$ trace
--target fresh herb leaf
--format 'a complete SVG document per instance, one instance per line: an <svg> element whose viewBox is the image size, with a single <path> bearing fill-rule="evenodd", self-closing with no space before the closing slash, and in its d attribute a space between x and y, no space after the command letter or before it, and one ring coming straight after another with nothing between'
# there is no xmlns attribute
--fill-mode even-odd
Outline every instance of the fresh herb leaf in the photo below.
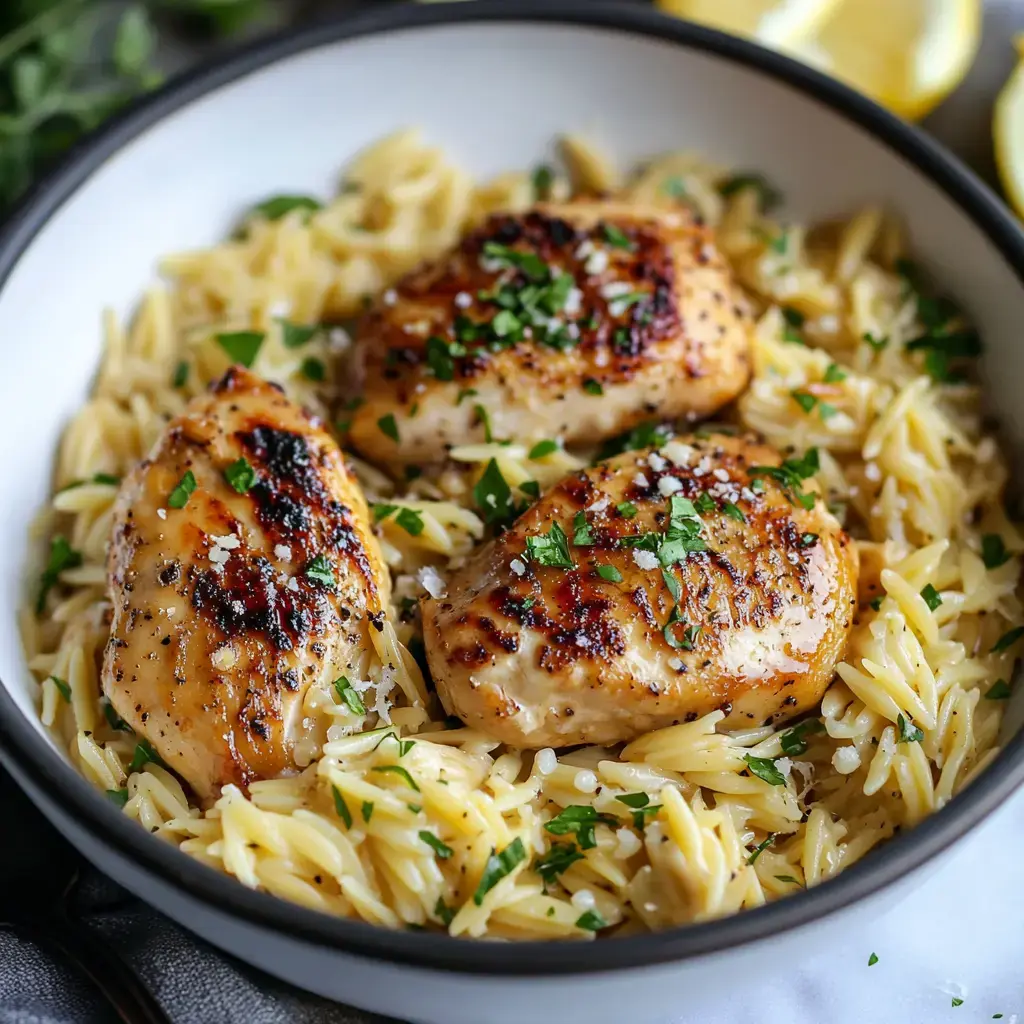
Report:
<svg viewBox="0 0 1024 1024"><path fill-rule="evenodd" d="M575 834L580 848L585 850L596 847L594 832L596 824L602 823L615 827L619 823L614 817L600 813L591 805L569 805L545 824L545 830L554 835L562 835Z"/></svg>
<svg viewBox="0 0 1024 1024"><path fill-rule="evenodd" d="M484 429L486 443L492 443L494 439L489 414L486 408L481 404L475 404L474 411L478 420L482 425Z"/></svg>
<svg viewBox="0 0 1024 1024"><path fill-rule="evenodd" d="M361 813L364 823L369 823L372 817L375 807L374 801L363 801L361 808Z"/></svg>
<svg viewBox="0 0 1024 1024"><path fill-rule="evenodd" d="M395 523L412 536L418 536L424 531L424 522L421 514L419 511L406 507L401 507L394 519Z"/></svg>
<svg viewBox="0 0 1024 1024"><path fill-rule="evenodd" d="M756 862L762 852L775 841L775 834L769 834L766 839L756 846L747 859L747 864L752 865Z"/></svg>
<svg viewBox="0 0 1024 1024"><path fill-rule="evenodd" d="M805 739L809 735L825 731L825 725L817 718L810 718L800 723L783 733L780 738L781 747L785 755L792 757L799 756L805 753L809 747Z"/></svg>
<svg viewBox="0 0 1024 1024"><path fill-rule="evenodd" d="M473 489L473 495L476 506L481 510L485 522L489 525L502 522L508 519L513 510L512 492L501 472L496 460L491 458Z"/></svg>
<svg viewBox="0 0 1024 1024"><path fill-rule="evenodd" d="M366 715L366 709L360 696L346 676L342 675L334 680L332 685L336 692L339 703L344 703L355 715Z"/></svg>
<svg viewBox="0 0 1024 1024"><path fill-rule="evenodd" d="M598 396L602 396L604 392L603 386L599 381L592 377L584 378L582 385L584 391L591 395Z"/></svg>
<svg viewBox="0 0 1024 1024"><path fill-rule="evenodd" d="M137 742L132 759L126 771L130 774L140 771L148 763L154 763L166 768L166 765L153 748L147 739L143 738Z"/></svg>
<svg viewBox="0 0 1024 1024"><path fill-rule="evenodd" d="M819 539L819 535L811 532L807 532L800 535L799 540L799 546L802 548L810 547L817 543Z"/></svg>
<svg viewBox="0 0 1024 1024"><path fill-rule="evenodd" d="M729 502L725 502L722 507L723 514L742 523L746 523L745 515L739 507L733 503Z"/></svg>
<svg viewBox="0 0 1024 1024"><path fill-rule="evenodd" d="M620 515L627 519L634 518L638 512L637 506L631 502L627 501L616 504L616 508Z"/></svg>
<svg viewBox="0 0 1024 1024"><path fill-rule="evenodd" d="M396 443L399 443L399 429L394 414L389 413L377 420L377 426L386 436Z"/></svg>
<svg viewBox="0 0 1024 1024"><path fill-rule="evenodd" d="M72 693L70 686L66 681L54 675L47 677L54 685L66 703L71 703Z"/></svg>
<svg viewBox="0 0 1024 1024"><path fill-rule="evenodd" d="M605 442L598 451L595 461L601 461L630 450L636 450L651 447L660 447L672 437L673 432L670 426L651 421L640 424L631 431L612 438Z"/></svg>
<svg viewBox="0 0 1024 1024"><path fill-rule="evenodd" d="M549 268L541 258L534 253L521 253L507 246L491 241L486 241L483 246L483 256L500 266L522 270L526 277L534 281L545 281L549 274Z"/></svg>
<svg viewBox="0 0 1024 1024"><path fill-rule="evenodd" d="M459 390L456 401L456 405L461 405L462 401L470 397L474 397L478 395L478 390L471 388L465 388Z"/></svg>
<svg viewBox="0 0 1024 1024"><path fill-rule="evenodd" d="M897 722L898 730L898 741L902 743L920 742L924 739L924 734L922 730L914 725L912 721L906 718L902 714L898 714Z"/></svg>
<svg viewBox="0 0 1024 1024"><path fill-rule="evenodd" d="M931 611L935 611L938 607L942 605L942 597L930 582L921 590L920 595Z"/></svg>
<svg viewBox="0 0 1024 1024"><path fill-rule="evenodd" d="M1008 699L1011 694L1011 688L1005 679L998 679L992 685L985 694L985 699L994 700L1001 700Z"/></svg>
<svg viewBox="0 0 1024 1024"><path fill-rule="evenodd" d="M421 829L418 833L420 840L433 849L437 856L441 859L449 859L454 853L453 849L446 844L430 831Z"/></svg>
<svg viewBox="0 0 1024 1024"><path fill-rule="evenodd" d="M455 917L455 911L446 905L443 897L438 897L434 910L435 915L447 928Z"/></svg>
<svg viewBox="0 0 1024 1024"><path fill-rule="evenodd" d="M410 788L420 793L420 788L415 781L407 769L402 766L396 765L385 765L371 767L371 771L381 773L393 773L401 776Z"/></svg>
<svg viewBox="0 0 1024 1024"><path fill-rule="evenodd" d="M534 499L539 498L540 494L540 486L538 481L534 480L528 480L520 484L518 488L522 493Z"/></svg>
<svg viewBox="0 0 1024 1024"><path fill-rule="evenodd" d="M1000 567L1010 559L1011 555L1006 548L1002 537L997 534L985 534L981 539L981 552L984 565L989 569L994 569Z"/></svg>
<svg viewBox="0 0 1024 1024"><path fill-rule="evenodd" d="M115 731L133 732L132 728L120 717L109 702L104 699L101 704L105 718L110 728Z"/></svg>
<svg viewBox="0 0 1024 1024"><path fill-rule="evenodd" d="M879 595L873 599L869 602L869 606L872 610L879 611L881 607L883 600L883 595Z"/></svg>
<svg viewBox="0 0 1024 1024"><path fill-rule="evenodd" d="M60 575L64 570L76 568L81 565L83 560L81 553L71 547L67 539L60 535L55 535L50 542L50 548L47 563L41 575L40 589L36 604L36 614L41 614L44 610L46 598L49 592L58 581Z"/></svg>
<svg viewBox="0 0 1024 1024"><path fill-rule="evenodd" d="M337 815L342 819L347 829L351 829L353 824L353 818L342 793L335 785L331 785L334 804Z"/></svg>
<svg viewBox="0 0 1024 1024"><path fill-rule="evenodd" d="M532 868L546 884L552 883L556 877L578 861L583 859L584 855L572 844L560 843L554 843L546 854L534 861Z"/></svg>
<svg viewBox="0 0 1024 1024"><path fill-rule="evenodd" d="M177 388L183 387L187 382L189 371L189 364L185 361L179 361L176 365L172 380L172 387Z"/></svg>
<svg viewBox="0 0 1024 1024"><path fill-rule="evenodd" d="M744 760L750 772L770 785L779 786L786 784L786 778L775 765L775 758L759 758L748 754L744 756Z"/></svg>
<svg viewBox="0 0 1024 1024"><path fill-rule="evenodd" d="M529 452L527 457L531 460L535 460L543 458L557 451L559 447L558 443L553 440L542 440L534 445Z"/></svg>
<svg viewBox="0 0 1024 1024"><path fill-rule="evenodd" d="M626 234L619 228L614 225L608 223L604 223L601 228L604 239L613 247L629 250L634 249L634 244Z"/></svg>
<svg viewBox="0 0 1024 1024"><path fill-rule="evenodd" d="M542 201L550 197L552 185L554 180L554 171L549 165L540 165L534 169L531 179L535 200Z"/></svg>
<svg viewBox="0 0 1024 1024"><path fill-rule="evenodd" d="M669 568L662 568L662 577L676 605L681 600L682 594L682 587L680 583Z"/></svg>
<svg viewBox="0 0 1024 1024"><path fill-rule="evenodd" d="M526 859L527 854L520 837L517 836L513 841L500 852L492 851L486 863L481 879L473 897L473 902L478 906L482 904L485 895L500 881L507 876L521 863Z"/></svg>
<svg viewBox="0 0 1024 1024"><path fill-rule="evenodd" d="M694 506L697 512L703 514L708 514L715 511L717 506L714 499L706 491L702 491L700 495L694 500Z"/></svg>
<svg viewBox="0 0 1024 1024"><path fill-rule="evenodd" d="M954 1008L958 1007L963 1004L964 1000L961 998L955 996L951 998L951 1006Z"/></svg>
<svg viewBox="0 0 1024 1024"><path fill-rule="evenodd" d="M876 353L881 351L887 347L889 343L889 336L877 337L869 332L862 334L862 340L866 342Z"/></svg>
<svg viewBox="0 0 1024 1024"><path fill-rule="evenodd" d="M810 413L818 401L815 396L805 391L799 390L791 390L790 395L805 413Z"/></svg>
<svg viewBox="0 0 1024 1024"><path fill-rule="evenodd" d="M311 197L299 195L279 195L265 200L253 207L252 213L257 214L268 220L277 220L296 210L304 211L304 219L308 219L309 214L323 209L321 202Z"/></svg>
<svg viewBox="0 0 1024 1024"><path fill-rule="evenodd" d="M197 487L197 482L192 470L187 470L170 494L167 500L167 504L170 508L177 509L184 508Z"/></svg>
<svg viewBox="0 0 1024 1024"><path fill-rule="evenodd" d="M574 533L572 543L576 546L588 546L593 545L594 540L592 531L586 519L586 513L581 510L575 514L573 524Z"/></svg>
<svg viewBox="0 0 1024 1024"><path fill-rule="evenodd" d="M1008 631L1001 636L993 647L991 653L1002 653L1014 645L1024 634L1024 626L1020 626Z"/></svg>
<svg viewBox="0 0 1024 1024"><path fill-rule="evenodd" d="M782 201L782 194L768 182L764 176L756 173L743 173L732 176L718 185L718 191L724 197L729 197L736 194L745 189L753 189L757 192L759 209L764 212L770 211Z"/></svg>
<svg viewBox="0 0 1024 1024"><path fill-rule="evenodd" d="M398 505L379 503L373 503L371 507L374 517L375 522L380 522L398 510Z"/></svg>
<svg viewBox="0 0 1024 1024"><path fill-rule="evenodd" d="M789 883L794 884L800 885L801 884L797 878L791 875L777 875L774 877L778 880Z"/></svg>
<svg viewBox="0 0 1024 1024"><path fill-rule="evenodd" d="M282 342L287 349L294 349L304 346L313 338L320 329L319 325L304 325L293 323L284 319L278 319L281 329Z"/></svg>
<svg viewBox="0 0 1024 1024"><path fill-rule="evenodd" d="M245 494L254 486L256 479L256 475L254 467L249 462L243 455L224 470L225 479L238 494Z"/></svg>
<svg viewBox="0 0 1024 1024"><path fill-rule="evenodd" d="M322 360L314 357L307 357L302 362L300 366L300 373L307 379L314 382L323 382L326 378L326 369Z"/></svg>
<svg viewBox="0 0 1024 1024"><path fill-rule="evenodd" d="M219 333L215 336L217 342L233 363L239 363L247 368L251 368L257 356L265 338L265 333L254 331L240 331L236 332Z"/></svg>
<svg viewBox="0 0 1024 1024"><path fill-rule="evenodd" d="M114 790L106 790L105 795L109 800L120 808L124 808L129 798L128 790L125 788Z"/></svg>
<svg viewBox="0 0 1024 1024"><path fill-rule="evenodd" d="M604 918L595 910L588 910L581 915L575 923L577 928L584 930L595 932L608 926Z"/></svg>
<svg viewBox="0 0 1024 1024"><path fill-rule="evenodd" d="M600 578L609 582L617 583L622 582L623 577L620 571L617 567L610 565L598 565L596 570Z"/></svg>
<svg viewBox="0 0 1024 1024"><path fill-rule="evenodd" d="M823 379L824 383L837 383L846 379L847 375L846 371L835 362L829 364Z"/></svg>
<svg viewBox="0 0 1024 1024"><path fill-rule="evenodd" d="M872 966L879 962L878 956L872 951L868 960L868 966Z"/></svg>
<svg viewBox="0 0 1024 1024"><path fill-rule="evenodd" d="M330 589L336 586L336 581L332 567L330 563L324 554L317 554L307 565L304 572L306 577Z"/></svg>
<svg viewBox="0 0 1024 1024"><path fill-rule="evenodd" d="M526 541L527 553L530 560L544 566L567 569L574 568L574 563L570 552L566 535L558 523L553 523L546 535L537 535L527 536Z"/></svg>

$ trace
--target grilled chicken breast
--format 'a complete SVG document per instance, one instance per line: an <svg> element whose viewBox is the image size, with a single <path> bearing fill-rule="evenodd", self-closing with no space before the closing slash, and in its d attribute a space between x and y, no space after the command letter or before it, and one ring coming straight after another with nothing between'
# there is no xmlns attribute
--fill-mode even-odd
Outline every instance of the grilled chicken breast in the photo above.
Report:
<svg viewBox="0 0 1024 1024"><path fill-rule="evenodd" d="M364 398L352 421L350 437L356 450L382 464L443 461L450 446L483 441L487 435L527 442L559 436L567 443L597 441L621 432L650 417L701 419L736 397L748 382L751 321L745 303L707 229L690 213L602 200L542 205L524 215L496 215L444 259L407 277L364 317L356 336L356 357Z"/></svg>
<svg viewBox="0 0 1024 1024"><path fill-rule="evenodd" d="M723 708L729 728L777 722L816 707L842 654L855 609L858 566L855 548L822 501L810 498L817 453L783 463L776 451L749 438L712 435L674 440L660 449L630 452L569 476L538 500L504 534L481 549L448 583L446 596L421 600L426 653L444 707L467 723L517 748L617 742Z"/></svg>
<svg viewBox="0 0 1024 1024"><path fill-rule="evenodd" d="M390 581L369 522L367 506L333 439L276 388L237 366L170 424L148 458L124 480L117 502L108 565L113 604L112 630L103 665L103 690L115 710L208 805L219 796L220 786L276 776L293 767L292 746L302 729L302 699L310 683L328 671L340 675L355 652L368 644L368 621L384 614Z"/></svg>

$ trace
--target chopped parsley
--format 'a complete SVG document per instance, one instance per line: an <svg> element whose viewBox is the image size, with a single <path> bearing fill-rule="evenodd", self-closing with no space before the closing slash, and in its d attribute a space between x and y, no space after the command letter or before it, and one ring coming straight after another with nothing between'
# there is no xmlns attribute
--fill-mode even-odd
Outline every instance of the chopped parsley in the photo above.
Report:
<svg viewBox="0 0 1024 1024"><path fill-rule="evenodd" d="M197 482L192 470L187 470L171 492L167 500L168 507L175 509L185 508L190 497L197 488Z"/></svg>
<svg viewBox="0 0 1024 1024"><path fill-rule="evenodd" d="M302 347L312 339L320 329L319 325L304 325L293 323L284 319L278 319L281 329L282 342L287 349L294 349Z"/></svg>
<svg viewBox="0 0 1024 1024"><path fill-rule="evenodd" d="M616 509L623 517L628 519L633 518L637 515L638 511L637 506L631 502L627 501L616 504Z"/></svg>
<svg viewBox="0 0 1024 1024"><path fill-rule="evenodd" d="M343 820L347 829L351 829L353 824L353 818L345 800L342 794L336 786L332 785L332 791L334 804L337 815Z"/></svg>
<svg viewBox="0 0 1024 1024"><path fill-rule="evenodd" d="M706 491L702 491L694 502L695 509L702 514L707 514L716 511L716 504L714 499Z"/></svg>
<svg viewBox="0 0 1024 1024"><path fill-rule="evenodd" d="M902 714L898 714L897 722L898 732L898 741L902 743L921 742L924 737L923 731L918 727L914 725L912 721L906 718Z"/></svg>
<svg viewBox="0 0 1024 1024"><path fill-rule="evenodd" d="M662 568L662 577L674 601L678 603L682 596L682 588L681 584L676 578L669 568Z"/></svg>
<svg viewBox="0 0 1024 1024"><path fill-rule="evenodd" d="M633 250L635 246L628 236L619 228L614 225L608 223L604 223L601 228L604 239L613 247L629 250Z"/></svg>
<svg viewBox="0 0 1024 1024"><path fill-rule="evenodd" d="M326 587L332 588L337 584L331 565L325 555L319 553L308 563L303 574L309 579Z"/></svg>
<svg viewBox="0 0 1024 1024"><path fill-rule="evenodd" d="M817 398L813 395L805 391L799 390L791 390L790 395L805 413L810 413L818 402Z"/></svg>
<svg viewBox="0 0 1024 1024"><path fill-rule="evenodd" d="M399 431L394 414L389 413L377 420L377 425L380 430L395 443L399 443Z"/></svg>
<svg viewBox="0 0 1024 1024"><path fill-rule="evenodd" d="M634 827L642 833L645 829L648 817L655 817L662 808L662 804L651 804L649 795L644 792L638 792L619 795L616 799L632 809L632 819Z"/></svg>
<svg viewBox="0 0 1024 1024"><path fill-rule="evenodd" d="M612 816L599 813L592 805L569 805L544 825L545 830L554 835L562 835L575 834L581 849L591 849L597 846L594 832L597 823L603 823L615 828L619 821Z"/></svg>
<svg viewBox="0 0 1024 1024"><path fill-rule="evenodd" d="M451 857L454 851L446 844L430 831L421 829L418 833L419 838L434 851L440 859L447 859Z"/></svg>
<svg viewBox="0 0 1024 1024"><path fill-rule="evenodd" d="M179 361L176 365L174 373L172 377L172 387L177 388L183 387L187 382L189 371L189 364L185 361Z"/></svg>
<svg viewBox="0 0 1024 1024"><path fill-rule="evenodd" d="M115 731L133 732L132 728L120 717L109 702L104 699L101 704L105 718L109 727Z"/></svg>
<svg viewBox="0 0 1024 1024"><path fill-rule="evenodd" d="M470 388L462 388L458 393L456 401L456 405L461 405L462 401L470 397L475 397L478 393L476 389Z"/></svg>
<svg viewBox="0 0 1024 1024"><path fill-rule="evenodd" d="M752 479L767 477L774 479L785 489L806 509L813 508L815 495L802 493L802 482L815 474L820 468L818 448L809 448L800 459L793 458L784 460L779 466L755 466L750 468L749 473Z"/></svg>
<svg viewBox="0 0 1024 1024"><path fill-rule="evenodd" d="M398 511L394 518L394 522L406 532L412 536L418 536L424 531L424 524L422 516L419 511L406 507L402 507Z"/></svg>
<svg viewBox="0 0 1024 1024"><path fill-rule="evenodd" d="M323 382L326 377L326 369L322 360L314 357L307 357L302 362L300 368L301 374L307 379L314 382Z"/></svg>
<svg viewBox="0 0 1024 1024"><path fill-rule="evenodd" d="M373 503L371 507L375 520L375 522L379 522L388 517L398 509L398 505L379 503Z"/></svg>
<svg viewBox="0 0 1024 1024"><path fill-rule="evenodd" d="M583 859L584 855L572 844L562 843L554 843L546 854L534 861L532 867L545 883L550 883L573 864Z"/></svg>
<svg viewBox="0 0 1024 1024"><path fill-rule="evenodd" d="M800 885L801 884L797 878L791 875L777 875L774 877L778 880L788 883Z"/></svg>
<svg viewBox="0 0 1024 1024"><path fill-rule="evenodd" d="M277 220L294 211L299 210L304 212L306 218L312 213L322 209L322 204L314 198L301 195L279 195L268 199L254 206L251 213L259 215L268 220Z"/></svg>
<svg viewBox="0 0 1024 1024"><path fill-rule="evenodd" d="M539 498L540 494L540 486L538 481L534 480L527 480L520 484L518 488L522 493L534 499Z"/></svg>
<svg viewBox="0 0 1024 1024"><path fill-rule="evenodd" d="M802 755L807 751L808 745L805 738L809 735L825 731L825 725L817 718L811 718L802 722L783 733L780 738L781 747L785 755L793 757Z"/></svg>
<svg viewBox="0 0 1024 1024"><path fill-rule="evenodd" d="M154 763L166 768L166 765L153 748L147 739L143 738L139 740L134 750L132 759L126 770L129 775L139 771L148 763Z"/></svg>
<svg viewBox="0 0 1024 1024"><path fill-rule="evenodd" d="M129 795L126 788L122 788L115 790L106 790L105 795L109 800L117 806L123 809L128 801Z"/></svg>
<svg viewBox="0 0 1024 1024"><path fill-rule="evenodd" d="M474 411L478 421L484 427L485 440L488 444L494 441L490 418L488 411L483 405L478 403L474 405Z"/></svg>
<svg viewBox="0 0 1024 1024"><path fill-rule="evenodd" d="M873 599L869 602L869 606L872 610L879 611L881 607L883 600L883 595L879 595Z"/></svg>
<svg viewBox="0 0 1024 1024"><path fill-rule="evenodd" d="M1011 694L1011 688L1005 679L1001 679L996 680L985 694L985 699L994 700L1001 700L1008 699Z"/></svg>
<svg viewBox="0 0 1024 1024"><path fill-rule="evenodd" d="M336 692L339 703L344 703L355 715L366 715L366 709L359 695L347 677L343 675L333 681L332 685Z"/></svg>
<svg viewBox="0 0 1024 1024"><path fill-rule="evenodd" d="M826 383L837 383L846 379L847 375L846 371L837 364L833 362L827 367L823 380Z"/></svg>
<svg viewBox="0 0 1024 1024"><path fill-rule="evenodd" d="M963 1004L964 1000L961 998L953 996L955 997L951 997L951 1006L954 1008L958 1007Z"/></svg>
<svg viewBox="0 0 1024 1024"><path fill-rule="evenodd" d="M226 480L235 491L240 494L246 494L252 487L257 479L254 468L243 455L224 470L224 476Z"/></svg>
<svg viewBox="0 0 1024 1024"><path fill-rule="evenodd" d="M666 641L672 649L692 651L701 631L701 627L697 626L686 625L679 611L678 605L672 611L663 629L663 634ZM684 628L681 640L674 628L679 624L683 624Z"/></svg>
<svg viewBox="0 0 1024 1024"><path fill-rule="evenodd" d="M930 610L934 611L943 603L941 595L930 582L920 591L920 595Z"/></svg>
<svg viewBox="0 0 1024 1024"><path fill-rule="evenodd" d="M783 335L783 340L789 343L805 345L805 341L797 331L805 325L806 317L802 312L792 307L782 307L781 312L784 320Z"/></svg>
<svg viewBox="0 0 1024 1024"><path fill-rule="evenodd" d="M868 960L868 966L872 966L879 962L878 956L872 951Z"/></svg>
<svg viewBox="0 0 1024 1024"><path fill-rule="evenodd" d="M822 421L826 421L838 413L838 409L833 404L819 401L818 408L818 412Z"/></svg>
<svg viewBox="0 0 1024 1024"><path fill-rule="evenodd" d="M438 897L437 903L434 909L435 916L448 928L455 916L455 911L446 905L443 897Z"/></svg>
<svg viewBox="0 0 1024 1024"><path fill-rule="evenodd" d="M746 189L753 189L757 194L759 209L763 212L769 211L780 203L782 199L782 194L768 182L764 176L754 173L744 173L733 176L718 184L718 192L724 197L730 197Z"/></svg>
<svg viewBox="0 0 1024 1024"><path fill-rule="evenodd" d="M751 774L756 776L767 783L774 786L781 786L786 784L786 779L776 766L774 758L759 758L748 754L744 756L744 760Z"/></svg>
<svg viewBox="0 0 1024 1024"><path fill-rule="evenodd" d="M215 336L217 342L233 363L239 363L247 368L251 368L265 339L265 333L254 331L240 331L236 332L220 333Z"/></svg>
<svg viewBox="0 0 1024 1024"><path fill-rule="evenodd" d="M593 545L594 540L592 531L586 519L586 513L581 510L575 514L573 524L574 531L572 544L576 546L588 546Z"/></svg>
<svg viewBox="0 0 1024 1024"><path fill-rule="evenodd" d="M482 904L485 895L500 881L507 876L521 863L526 859L527 855L521 838L517 836L513 841L500 852L492 851L487 861L480 881L473 897L473 901L478 906Z"/></svg>
<svg viewBox="0 0 1024 1024"><path fill-rule="evenodd" d="M753 865L757 860L763 851L775 841L775 834L770 834L763 841L754 848L746 862L749 865Z"/></svg>
<svg viewBox="0 0 1024 1024"><path fill-rule="evenodd" d="M554 179L554 170L548 165L540 165L534 169L531 179L535 200L545 200L550 197L552 186Z"/></svg>
<svg viewBox="0 0 1024 1024"><path fill-rule="evenodd" d="M599 381L592 377L584 378L582 385L584 391L588 394L595 396L602 396L604 393L603 385Z"/></svg>
<svg viewBox="0 0 1024 1024"><path fill-rule="evenodd" d="M725 502L722 508L723 514L742 523L746 523L745 513L735 504L730 502Z"/></svg>
<svg viewBox="0 0 1024 1024"><path fill-rule="evenodd" d="M41 575L40 589L36 603L36 611L38 615L42 613L48 593L58 581L60 574L65 570L75 568L82 564L82 556L80 552L72 548L66 538L61 535L56 535L51 538L50 547L47 563Z"/></svg>
<svg viewBox="0 0 1024 1024"><path fill-rule="evenodd" d="M558 523L553 523L546 535L533 535L526 538L527 553L530 560L544 566L567 569L574 568L574 563L569 549L568 540L564 531Z"/></svg>
<svg viewBox="0 0 1024 1024"><path fill-rule="evenodd" d="M72 693L70 686L66 681L52 674L49 678L66 703L71 703Z"/></svg>
<svg viewBox="0 0 1024 1024"><path fill-rule="evenodd" d="M1002 653L1014 645L1024 634L1024 626L1020 626L1008 631L1001 636L993 647L991 653Z"/></svg>
<svg viewBox="0 0 1024 1024"><path fill-rule="evenodd" d="M802 548L807 548L812 546L817 543L819 539L819 535L812 532L807 532L800 535L799 540L799 546Z"/></svg>
<svg viewBox="0 0 1024 1024"><path fill-rule="evenodd" d="M481 510L485 522L489 525L505 521L514 510L511 489L502 474L496 460L491 458L473 489L473 496L477 507Z"/></svg>
<svg viewBox="0 0 1024 1024"><path fill-rule="evenodd" d="M364 823L369 823L372 817L375 807L374 801L363 801L361 808L361 813Z"/></svg>
<svg viewBox="0 0 1024 1024"><path fill-rule="evenodd" d="M577 928L593 932L597 931L608 926L604 918L596 910L588 910L581 915L575 923Z"/></svg>
<svg viewBox="0 0 1024 1024"><path fill-rule="evenodd" d="M491 241L486 241L483 246L483 255L499 266L520 270L528 278L535 281L544 281L548 275L548 267L540 257L534 253L521 253L507 246Z"/></svg>
<svg viewBox="0 0 1024 1024"><path fill-rule="evenodd" d="M706 545L700 534L703 524L692 502L678 495L672 495L669 499L669 526L664 538L657 550L660 563L664 568L684 561L689 553L706 551Z"/></svg>
<svg viewBox="0 0 1024 1024"><path fill-rule="evenodd" d="M405 781L408 786L417 792L420 792L420 788L415 781L407 769L402 766L396 765L385 765L371 767L371 771L379 773L391 773L399 775Z"/></svg>
<svg viewBox="0 0 1024 1024"><path fill-rule="evenodd" d="M981 549L982 559L987 569L994 569L1000 567L1008 561L1011 555L1007 550L1002 537L997 534L985 534L981 539Z"/></svg>
<svg viewBox="0 0 1024 1024"><path fill-rule="evenodd" d="M618 583L622 581L623 577L621 572L617 567L610 565L600 565L595 568L599 577L604 580L609 582Z"/></svg>
<svg viewBox="0 0 1024 1024"><path fill-rule="evenodd" d="M559 447L558 443L554 440L547 439L536 443L529 451L528 456L529 460L535 460L543 458L557 451Z"/></svg>
<svg viewBox="0 0 1024 1024"><path fill-rule="evenodd" d="M869 332L862 334L862 340L868 344L876 353L881 351L887 347L889 343L889 336L877 337Z"/></svg>
<svg viewBox="0 0 1024 1024"><path fill-rule="evenodd" d="M648 421L640 424L630 431L607 440L598 451L595 461L601 461L625 452L650 447L660 447L672 437L673 431L670 426L652 421Z"/></svg>

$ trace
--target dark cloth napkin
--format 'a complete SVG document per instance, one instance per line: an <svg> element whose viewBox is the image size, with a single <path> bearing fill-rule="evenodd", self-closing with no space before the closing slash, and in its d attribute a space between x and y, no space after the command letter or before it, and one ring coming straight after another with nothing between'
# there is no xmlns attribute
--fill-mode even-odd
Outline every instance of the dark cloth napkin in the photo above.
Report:
<svg viewBox="0 0 1024 1024"><path fill-rule="evenodd" d="M123 957L158 1000L174 1024L388 1024L384 1018L344 1007L302 992L217 951L144 904L82 861L80 880L69 901L68 912L95 933L96 940ZM115 1024L118 1018L108 1003L78 971L19 933L0 926L0 1024ZM16 822L17 836L0 838L0 885L38 891L42 906L66 880L63 859L55 855L63 841L0 769L0 821ZM34 853L28 861L17 853L28 849Z"/></svg>

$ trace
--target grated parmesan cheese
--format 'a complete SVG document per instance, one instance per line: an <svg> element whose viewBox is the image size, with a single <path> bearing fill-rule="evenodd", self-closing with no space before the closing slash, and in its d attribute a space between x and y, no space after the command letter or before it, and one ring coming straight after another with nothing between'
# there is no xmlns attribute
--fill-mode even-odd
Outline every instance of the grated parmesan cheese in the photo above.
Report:
<svg viewBox="0 0 1024 1024"><path fill-rule="evenodd" d="M649 551L634 548L632 551L632 557L635 564L642 570L652 570L657 568L659 564L658 556L654 553Z"/></svg>

